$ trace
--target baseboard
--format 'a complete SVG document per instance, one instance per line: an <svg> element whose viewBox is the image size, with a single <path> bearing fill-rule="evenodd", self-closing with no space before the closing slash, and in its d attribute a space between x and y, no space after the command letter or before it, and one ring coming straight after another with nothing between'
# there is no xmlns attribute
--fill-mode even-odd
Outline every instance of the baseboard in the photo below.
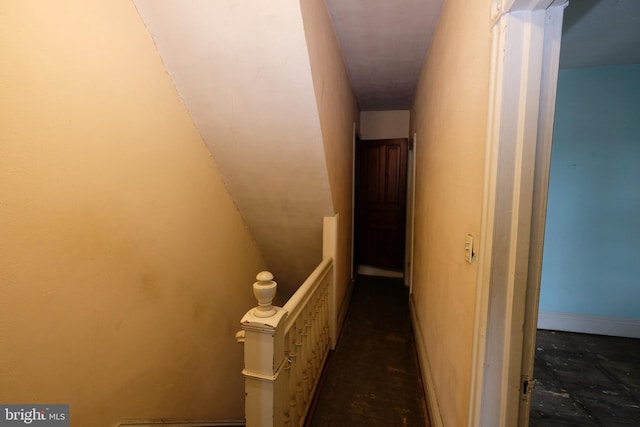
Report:
<svg viewBox="0 0 640 427"><path fill-rule="evenodd" d="M543 329L583 333L614 336L634 338L640 338L640 319L630 319L610 317L585 315L579 314L555 312L538 312L538 328Z"/></svg>
<svg viewBox="0 0 640 427"><path fill-rule="evenodd" d="M383 277L396 278L403 278L404 276L403 272L399 271L383 269L371 266L363 265L359 265L357 269L357 273L362 275Z"/></svg>
<svg viewBox="0 0 640 427"><path fill-rule="evenodd" d="M413 298L413 294L410 297L410 311L415 343L417 351L427 402L427 406L429 415L430 426L435 427L444 427L443 423L432 378L431 369L425 344L423 340L422 330L418 320Z"/></svg>
<svg viewBox="0 0 640 427"><path fill-rule="evenodd" d="M212 420L197 420L175 419L144 419L142 420L124 420L118 423L115 427L236 427L245 426L245 420L224 420L220 421Z"/></svg>

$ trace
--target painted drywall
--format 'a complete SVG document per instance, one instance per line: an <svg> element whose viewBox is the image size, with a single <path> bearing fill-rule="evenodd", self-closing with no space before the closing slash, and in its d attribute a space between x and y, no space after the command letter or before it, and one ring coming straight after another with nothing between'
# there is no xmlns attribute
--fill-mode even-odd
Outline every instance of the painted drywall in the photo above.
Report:
<svg viewBox="0 0 640 427"><path fill-rule="evenodd" d="M266 259L284 297L291 295L320 261L322 256L322 217L334 212L320 123L299 1L273 0L266 2L227 0L180 2L169 0L134 0L136 5L190 114L219 167L226 185Z"/></svg>
<svg viewBox="0 0 640 427"><path fill-rule="evenodd" d="M334 208L339 215L338 234L338 257L336 261L337 277L336 296L340 313L345 311L345 297L351 280L352 209L353 139L353 124L359 122L359 110L351 89L348 76L324 0L303 0L300 2L312 74L324 145L324 149Z"/></svg>
<svg viewBox="0 0 640 427"><path fill-rule="evenodd" d="M640 267L636 255L640 233L640 111L640 65L560 70L559 78L553 142L539 311L633 319L640 319Z"/></svg>
<svg viewBox="0 0 640 427"><path fill-rule="evenodd" d="M417 324L415 330L418 346L422 346L421 366L427 379L430 403L437 406L441 419L434 425L457 426L466 425L469 406L477 265L465 262L464 241L467 234L475 235L477 243L483 237L479 235L481 217L491 46L490 23L490 1L469 2L461 0L445 1L431 47L423 68L411 113L411 134L417 133L416 159L414 268L412 302Z"/></svg>
<svg viewBox="0 0 640 427"><path fill-rule="evenodd" d="M360 114L360 138L364 140L407 138L409 137L410 116L410 110L396 110L394 111L362 111Z"/></svg>
<svg viewBox="0 0 640 427"><path fill-rule="evenodd" d="M0 184L0 403L70 403L72 426L111 426L123 418L243 419L242 347L234 339L242 315L255 303L251 289L255 273L266 265L231 199L206 148L181 101L132 2L72 0L61 3L25 0L3 3L0 19L0 45L4 66L0 68Z"/></svg>
<svg viewBox="0 0 640 427"><path fill-rule="evenodd" d="M442 0L404 0L400 1L376 0L357 1L333 0L326 0L343 52L359 105L363 110L387 110L406 109L410 107L421 67L436 24Z"/></svg>

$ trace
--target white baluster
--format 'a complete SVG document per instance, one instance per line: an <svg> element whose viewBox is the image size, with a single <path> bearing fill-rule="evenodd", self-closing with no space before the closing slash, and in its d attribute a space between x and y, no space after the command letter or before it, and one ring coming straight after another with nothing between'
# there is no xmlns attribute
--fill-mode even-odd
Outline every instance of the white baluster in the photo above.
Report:
<svg viewBox="0 0 640 427"><path fill-rule="evenodd" d="M312 398L311 393L316 387L328 350L334 347L336 331L335 270L333 263L337 249L337 231L338 215L323 220L323 260L296 292L282 308L273 306L272 302L278 287L270 272L264 271L258 274L252 288L259 305L246 313L241 322L242 331L236 335L237 341L244 342L245 358L245 415L248 427L298 426L304 421Z"/></svg>
<svg viewBox="0 0 640 427"><path fill-rule="evenodd" d="M299 424L299 410L298 412L295 396L295 387L294 390L294 396L290 401L289 403L290 407L289 411L291 423L292 426L298 426Z"/></svg>
<svg viewBox="0 0 640 427"><path fill-rule="evenodd" d="M294 326L290 331L288 339L289 345L289 352L288 356L290 361L288 388L288 401L289 409L288 407L289 422L291 426L298 426L299 422L298 421L299 417L296 405L297 367L296 331Z"/></svg>

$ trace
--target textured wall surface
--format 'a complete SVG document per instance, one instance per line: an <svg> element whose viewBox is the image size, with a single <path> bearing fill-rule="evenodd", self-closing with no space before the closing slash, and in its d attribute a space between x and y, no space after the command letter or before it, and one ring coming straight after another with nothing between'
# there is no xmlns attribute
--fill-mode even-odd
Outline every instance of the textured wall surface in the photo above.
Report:
<svg viewBox="0 0 640 427"><path fill-rule="evenodd" d="M123 418L243 419L242 347L233 340L240 318L255 302L250 289L255 275L266 265L226 190L215 165L181 101L132 2L70 0L61 4L27 0L3 3L0 19L0 48L4 65L0 69L0 226L0 401L4 403L70 403L72 426L111 426Z"/></svg>
<svg viewBox="0 0 640 427"><path fill-rule="evenodd" d="M136 5L179 92L221 172L224 181L275 277L285 298L292 294L322 259L322 216L334 214L334 209L316 97L300 2L280 0L265 2L227 0L182 2L169 0L134 0ZM328 90L338 90L328 85Z"/></svg>
<svg viewBox="0 0 640 427"><path fill-rule="evenodd" d="M640 236L640 140L640 65L560 70L554 131L540 303L540 311L546 311L601 316L640 319L640 265L637 261L637 249Z"/></svg>
<svg viewBox="0 0 640 427"><path fill-rule="evenodd" d="M301 6L312 74L322 133L326 161L335 213L339 213L338 258L336 263L337 273L337 292L338 310L341 309L350 279L351 267L352 223L352 185L353 163L353 124L359 121L359 110L350 86L349 80L325 3L321 0L302 0Z"/></svg>
<svg viewBox="0 0 640 427"><path fill-rule="evenodd" d="M411 114L411 134L417 133L415 229L413 300L427 355L440 412L445 426L466 426L469 401L477 271L477 264L467 264L464 258L464 241L467 234L475 235L478 243L481 218L491 44L489 13L490 1L469 2L454 0L444 3L437 29L423 69Z"/></svg>

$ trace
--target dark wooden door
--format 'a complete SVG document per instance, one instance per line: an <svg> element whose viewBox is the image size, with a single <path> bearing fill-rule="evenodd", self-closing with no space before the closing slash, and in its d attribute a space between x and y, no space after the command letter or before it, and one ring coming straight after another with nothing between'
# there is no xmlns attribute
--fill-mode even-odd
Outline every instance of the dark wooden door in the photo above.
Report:
<svg viewBox="0 0 640 427"><path fill-rule="evenodd" d="M356 263L383 268L402 269L404 265L406 195L407 139L390 139L388 140L370 140L360 141L357 149L356 192Z"/></svg>

